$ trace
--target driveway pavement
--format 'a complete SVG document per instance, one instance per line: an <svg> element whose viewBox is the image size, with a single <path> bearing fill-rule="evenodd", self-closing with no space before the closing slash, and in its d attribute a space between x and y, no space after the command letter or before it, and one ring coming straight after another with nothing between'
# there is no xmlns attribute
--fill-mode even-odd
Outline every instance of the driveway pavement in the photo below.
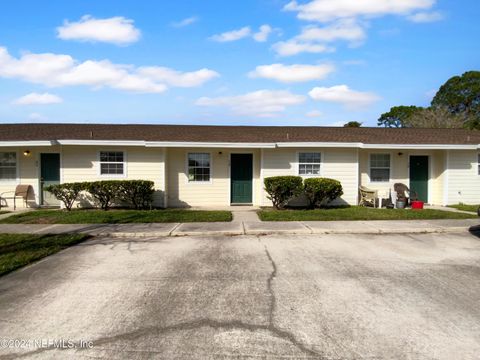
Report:
<svg viewBox="0 0 480 360"><path fill-rule="evenodd" d="M1 341L0 359L23 357L35 359L70 358L148 359L259 358L371 359L477 359L480 349L480 239L467 233L448 234L344 235L288 235L212 237L179 237L91 240L45 259L34 265L0 278L0 339L16 339L18 343Z"/></svg>

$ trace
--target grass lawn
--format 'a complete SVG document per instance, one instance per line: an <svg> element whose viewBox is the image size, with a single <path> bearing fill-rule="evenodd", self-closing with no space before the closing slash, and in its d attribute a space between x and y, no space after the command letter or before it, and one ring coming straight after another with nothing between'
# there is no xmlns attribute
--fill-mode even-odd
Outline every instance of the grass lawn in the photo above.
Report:
<svg viewBox="0 0 480 360"><path fill-rule="evenodd" d="M176 222L205 222L228 221L232 221L232 215L230 211L201 211L178 209L169 209L167 210L110 210L106 211L100 210L73 210L69 212L64 210L36 210L23 213L3 219L0 223L19 224L87 224L110 223L114 224L127 223L153 223Z"/></svg>
<svg viewBox="0 0 480 360"><path fill-rule="evenodd" d="M5 214L10 212L8 211L6 211L0 210L0 215Z"/></svg>
<svg viewBox="0 0 480 360"><path fill-rule="evenodd" d="M454 208L459 210L475 212L476 213L480 205L470 205L462 204L459 204L455 205L449 205L448 207Z"/></svg>
<svg viewBox="0 0 480 360"><path fill-rule="evenodd" d="M78 243L88 238L88 235L80 234L46 235L18 234L0 234L0 275L5 274L42 258L55 253L70 246Z"/></svg>
<svg viewBox="0 0 480 360"><path fill-rule="evenodd" d="M355 207L307 210L281 210L265 209L258 212L259 218L263 221L326 221L349 220L403 220L426 219L461 219L476 218L477 216L468 214L429 209L425 209L419 211L407 209L378 209L353 206Z"/></svg>

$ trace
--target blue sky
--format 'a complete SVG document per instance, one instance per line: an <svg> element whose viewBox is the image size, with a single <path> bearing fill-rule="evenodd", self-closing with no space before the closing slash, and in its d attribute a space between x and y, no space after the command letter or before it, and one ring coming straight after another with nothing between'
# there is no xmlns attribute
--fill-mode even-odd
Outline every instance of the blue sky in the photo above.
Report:
<svg viewBox="0 0 480 360"><path fill-rule="evenodd" d="M349 121L359 121L374 127L379 115L395 105L428 105L437 88L451 76L480 68L478 50L480 3L472 0L300 0L296 2L275 0L213 1L86 1L39 1L5 2L0 13L0 122L174 123L179 124L327 125L337 126Z"/></svg>

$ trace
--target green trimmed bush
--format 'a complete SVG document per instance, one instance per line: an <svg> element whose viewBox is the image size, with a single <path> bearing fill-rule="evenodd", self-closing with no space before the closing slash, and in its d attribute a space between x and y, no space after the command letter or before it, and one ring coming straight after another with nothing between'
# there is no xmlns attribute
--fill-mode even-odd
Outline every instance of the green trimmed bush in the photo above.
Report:
<svg viewBox="0 0 480 360"><path fill-rule="evenodd" d="M143 209L151 207L153 201L154 187L154 182L145 180L127 180L123 181L119 181L119 199L122 201L127 203L136 209Z"/></svg>
<svg viewBox="0 0 480 360"><path fill-rule="evenodd" d="M319 207L325 205L343 195L343 189L341 184L338 180L327 178L306 178L304 181L304 192L309 202L310 208Z"/></svg>
<svg viewBox="0 0 480 360"><path fill-rule="evenodd" d="M50 185L44 188L44 190L49 192L53 194L55 198L62 202L67 210L70 211L74 203L77 199L80 192L85 190L85 183L74 182L76 183L66 183L60 184Z"/></svg>
<svg viewBox="0 0 480 360"><path fill-rule="evenodd" d="M301 194L303 189L302 178L298 176L277 176L273 177L268 177L264 179L265 190L268 194L267 198L271 200L275 208L278 209L283 208L287 204L289 200Z"/></svg>
<svg viewBox="0 0 480 360"><path fill-rule="evenodd" d="M100 206L104 210L108 210L112 205L114 201L120 197L120 185L121 181L109 180L104 181L100 181L90 182L85 183L86 185L86 189L92 196Z"/></svg>
<svg viewBox="0 0 480 360"><path fill-rule="evenodd" d="M100 181L77 183L66 183L55 185L50 185L44 189L53 194L56 198L64 203L66 209L70 211L74 203L78 198L80 192L87 191L103 210L107 210L117 201L127 204L136 209L143 209L151 207L153 201L154 187L154 182L146 180L106 180Z"/></svg>

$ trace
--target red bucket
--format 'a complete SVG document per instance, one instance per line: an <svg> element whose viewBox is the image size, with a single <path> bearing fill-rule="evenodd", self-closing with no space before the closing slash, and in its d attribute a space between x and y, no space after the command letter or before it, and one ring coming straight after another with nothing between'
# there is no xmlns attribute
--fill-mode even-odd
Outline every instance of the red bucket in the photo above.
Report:
<svg viewBox="0 0 480 360"><path fill-rule="evenodd" d="M424 202L422 201L412 201L411 204L411 208L413 209L420 210L424 208Z"/></svg>

